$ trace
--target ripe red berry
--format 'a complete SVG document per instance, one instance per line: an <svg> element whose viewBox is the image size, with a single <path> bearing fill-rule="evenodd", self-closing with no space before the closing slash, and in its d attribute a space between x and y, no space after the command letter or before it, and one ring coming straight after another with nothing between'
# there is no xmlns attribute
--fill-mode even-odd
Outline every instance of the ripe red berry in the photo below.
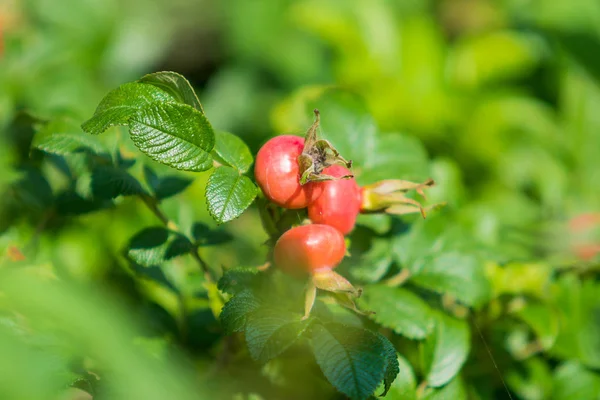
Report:
<svg viewBox="0 0 600 400"><path fill-rule="evenodd" d="M315 201L308 206L308 213L309 217L313 223L324 224L334 227L345 235L351 232L354 228L357 216L359 214L362 200L361 190L353 177L348 179L341 179L322 182L323 192ZM325 168L324 173L337 178L349 175L352 173L343 166L336 165Z"/></svg>
<svg viewBox="0 0 600 400"><path fill-rule="evenodd" d="M304 138L288 135L282 135L271 139L263 145L256 156L255 169L255 177L259 186L267 198L274 203L284 208L293 209L305 208L321 194L322 188L319 183L310 182L300 186L300 167L297 158L302 154L304 146Z"/></svg>
<svg viewBox="0 0 600 400"><path fill-rule="evenodd" d="M332 270L342 261L346 252L344 237L338 230L328 225L310 224L292 228L284 233L277 242L274 248L274 257L275 265L284 272L294 276L301 276L312 273Z"/></svg>

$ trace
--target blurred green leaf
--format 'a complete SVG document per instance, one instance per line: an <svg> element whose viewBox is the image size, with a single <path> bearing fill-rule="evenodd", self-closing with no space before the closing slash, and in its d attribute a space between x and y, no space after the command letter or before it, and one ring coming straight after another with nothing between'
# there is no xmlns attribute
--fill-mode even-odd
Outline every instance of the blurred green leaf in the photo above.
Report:
<svg viewBox="0 0 600 400"><path fill-rule="evenodd" d="M467 88L476 87L495 82L513 78L517 78L532 72L541 60L543 53L543 43L541 38L517 32L499 30L473 37L468 37L460 42L453 48L450 56L449 69L452 81Z"/></svg>
<svg viewBox="0 0 600 400"><path fill-rule="evenodd" d="M155 102L137 110L134 114L130 115L129 124L131 138L136 146L144 153L156 161L178 169L198 172L210 169L212 165L212 159L210 155L215 143L215 138L213 130L209 122L204 115L192 107L187 105L176 103L163 103Z"/></svg>
<svg viewBox="0 0 600 400"><path fill-rule="evenodd" d="M577 359L587 366L593 368L600 368L600 324L598 320L600 309L600 298L598 294L600 286L596 281L580 281L573 273L561 277L554 289L553 305L557 310L559 315L560 327L559 333L555 343L551 350L552 353L564 359Z"/></svg>
<svg viewBox="0 0 600 400"><path fill-rule="evenodd" d="M516 295L523 294L537 297L541 299L547 297L547 291L551 281L552 270L550 266L544 263L525 263L514 262L501 266L491 262L486 266L486 273L495 297L505 294L511 294Z"/></svg>
<svg viewBox="0 0 600 400"><path fill-rule="evenodd" d="M427 388L421 400L467 400L468 396L463 381L460 376L454 377L454 379L444 386L439 388Z"/></svg>
<svg viewBox="0 0 600 400"><path fill-rule="evenodd" d="M163 200L178 194L186 189L193 181L190 179L175 175L158 177L148 166L144 166L144 173L145 179L152 190L157 200Z"/></svg>
<svg viewBox="0 0 600 400"><path fill-rule="evenodd" d="M163 360L153 359L132 344L133 338L139 335L141 331L131 323L136 319L133 312L125 310L122 303L113 298L101 295L102 291L90 291L88 287L79 287L63 282L35 276L23 270L1 269L0 289L13 310L17 310L28 321L28 330L33 329L41 333L57 333L68 350L83 357L87 356L94 359L95 370L110 371L110 375L103 373L103 393L116 400L132 399L140 396L145 399L157 400L174 396L178 399L187 400L203 398L203 391L195 382L192 371L183 367L183 360L174 354ZM45 358L38 344L21 353L22 345L3 340L0 341L3 356L0 360L0 370L12 372L2 376L10 377L7 386L2 385L2 389L13 395L7 399L33 399L48 398L48 394L53 393L58 383L65 383L50 371L60 364L60 360ZM31 393L33 397L21 397L18 393ZM38 389L44 393L39 396Z"/></svg>
<svg viewBox="0 0 600 400"><path fill-rule="evenodd" d="M581 30L573 30L571 31L563 30L548 31L549 35L559 43L575 61L579 63L597 82L600 82L600 56L595 52L589 50L600 46L600 37L594 33Z"/></svg>
<svg viewBox="0 0 600 400"><path fill-rule="evenodd" d="M352 264L351 270L350 270L353 277L362 281L371 283L379 281L388 271L392 263L391 244L389 240L381 238L378 238L373 240L371 248L366 252L358 256L358 260Z"/></svg>
<svg viewBox="0 0 600 400"><path fill-rule="evenodd" d="M222 166L214 170L209 179L206 188L206 199L209 212L216 222L220 224L236 218L252 203L258 192L257 188L253 182L246 176L242 175L233 168Z"/></svg>
<svg viewBox="0 0 600 400"><path fill-rule="evenodd" d="M357 218L357 225L361 225L370 229L374 231L379 234L384 234L390 229L391 223L390 219L390 215L382 214L359 214Z"/></svg>
<svg viewBox="0 0 600 400"><path fill-rule="evenodd" d="M434 313L435 319L435 328L431 335L427 337L421 348L423 365L426 372L426 380L429 386L434 387L439 387L444 385L453 379L459 372L466 360L470 349L470 331L466 322L449 316L439 311Z"/></svg>
<svg viewBox="0 0 600 400"><path fill-rule="evenodd" d="M562 399L596 400L600 391L600 375L589 370L577 362L569 362L559 366L554 373L552 398L557 400Z"/></svg>
<svg viewBox="0 0 600 400"><path fill-rule="evenodd" d="M397 287L392 287L381 284L365 286L364 291L358 302L362 309L376 311L369 317L381 325L392 329L397 333L412 339L420 339L424 338L431 332L434 327L434 319L430 308L423 300L413 293L406 289Z"/></svg>
<svg viewBox="0 0 600 400"><path fill-rule="evenodd" d="M112 206L114 204L107 199L98 198L90 199L85 198L73 191L65 191L57 194L55 202L56 212L60 215L67 215L72 216L81 215L104 209Z"/></svg>
<svg viewBox="0 0 600 400"><path fill-rule="evenodd" d="M282 353L295 343L303 334L312 322L310 319L303 320L302 315L293 313L269 309L259 309L251 315L246 324L245 331L245 336L249 351L253 359L263 363L276 357Z"/></svg>
<svg viewBox="0 0 600 400"><path fill-rule="evenodd" d="M378 336L368 330L334 323L324 325L316 324L311 327L311 342L314 356L328 381L338 390L352 399L366 399L372 394L383 379L388 362L381 356L386 354L386 349Z"/></svg>
<svg viewBox="0 0 600 400"><path fill-rule="evenodd" d="M386 396L386 400L416 400L417 398L416 386L417 386L416 378L411 365L405 358L398 354L397 353L397 358L399 366L399 373L397 377L392 383L389 391Z"/></svg>
<svg viewBox="0 0 600 400"><path fill-rule="evenodd" d="M179 256L189 253L192 248L192 243L182 234L174 232L162 227L153 227L144 229L138 233L130 240L127 251L127 255L134 261L139 264L146 267L157 266L164 262Z"/></svg>
<svg viewBox="0 0 600 400"><path fill-rule="evenodd" d="M210 246L217 245L229 242L234 239L231 233L223 229L213 229L203 223L197 222L192 225L192 235L198 246Z"/></svg>
<svg viewBox="0 0 600 400"><path fill-rule="evenodd" d="M175 99L180 102L191 106L203 114L205 113L200 102L194 90L188 80L178 73L169 71L163 71L146 75L138 81L142 83L153 85L167 93Z"/></svg>
<svg viewBox="0 0 600 400"><path fill-rule="evenodd" d="M103 151L103 146L93 137L82 134L56 133L48 136L36 136L32 145L37 148L45 152L50 153L64 155L83 150L89 149L95 151Z"/></svg>
<svg viewBox="0 0 600 400"><path fill-rule="evenodd" d="M423 268L416 274L412 276L411 281L420 286L436 292L450 294L460 301L470 306L479 306L489 298L489 285L485 275L483 263L479 260L477 256L459 253L460 252L450 252L433 258L423 266Z"/></svg>
<svg viewBox="0 0 600 400"><path fill-rule="evenodd" d="M38 171L31 168L27 168L20 179L13 184L14 196L19 203L38 210L42 210L46 209L52 205L54 201L54 194L46 178Z"/></svg>
<svg viewBox="0 0 600 400"><path fill-rule="evenodd" d="M385 179L401 179L417 181L425 179L429 177L428 157L424 148L418 139L401 134L395 133L388 133L383 135L379 135L375 143L375 148L371 150L371 153L365 155L363 163L355 165L354 169L359 177L359 182L366 184Z"/></svg>
<svg viewBox="0 0 600 400"><path fill-rule="evenodd" d="M3 356L0 365L0 397L7 399L17 399L30 400L46 398L59 400L59 396L72 381L74 374L70 373L69 363L68 359L48 351L49 347L41 349L30 346L0 326L0 346ZM35 381L35 385L27 384L27 382Z"/></svg>
<svg viewBox="0 0 600 400"><path fill-rule="evenodd" d="M544 359L540 357L533 357L520 364L518 368L506 373L505 379L511 391L517 394L525 400L541 400L551 398L553 389L553 379L551 374L550 367Z"/></svg>
<svg viewBox="0 0 600 400"><path fill-rule="evenodd" d="M44 125L38 130L33 138L32 146L45 152L54 154L65 155L81 151L90 151L94 153L109 154L108 150L102 141L98 138L83 133L78 125L74 121L64 118L58 118Z"/></svg>
<svg viewBox="0 0 600 400"><path fill-rule="evenodd" d="M137 83L126 83L108 93L99 104L92 118L83 123L82 128L85 132L92 134L100 134L110 127L116 125L127 125L131 117L139 111L154 102L171 102L175 101L169 94L154 86Z"/></svg>
<svg viewBox="0 0 600 400"><path fill-rule="evenodd" d="M92 171L91 180L91 189L94 197L100 199L112 199L121 196L128 196L144 194L144 190L139 182L129 173L122 169L110 166L98 166Z"/></svg>
<svg viewBox="0 0 600 400"><path fill-rule="evenodd" d="M242 173L246 173L249 169L253 162L253 156L249 149L242 139L235 135L228 132L218 131L215 132L216 138L215 147L213 150L213 156L215 159L223 164L233 167Z"/></svg>
<svg viewBox="0 0 600 400"><path fill-rule="evenodd" d="M515 316L519 318L529 325L540 341L544 349L548 349L552 347L559 332L559 323L557 314L548 304L529 302L523 307L515 312Z"/></svg>

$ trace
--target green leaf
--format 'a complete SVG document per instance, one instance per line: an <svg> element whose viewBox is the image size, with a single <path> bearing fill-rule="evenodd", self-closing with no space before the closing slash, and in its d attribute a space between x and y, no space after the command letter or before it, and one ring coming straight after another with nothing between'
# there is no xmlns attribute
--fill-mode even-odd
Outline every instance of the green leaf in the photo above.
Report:
<svg viewBox="0 0 600 400"><path fill-rule="evenodd" d="M358 256L358 260L352 265L351 272L352 276L355 278L365 282L377 282L387 273L392 263L391 245L390 241L384 238L375 238L370 249L366 252Z"/></svg>
<svg viewBox="0 0 600 400"><path fill-rule="evenodd" d="M365 287L362 296L358 301L361 308L375 311L375 314L371 314L369 317L381 325L392 329L397 333L412 339L421 339L426 337L432 330L435 322L430 308L422 299L407 289L391 287L381 284L370 285Z"/></svg>
<svg viewBox="0 0 600 400"><path fill-rule="evenodd" d="M36 132L32 142L32 146L47 153L65 155L81 151L90 151L93 153L109 153L106 147L98 138L82 133L80 126L71 120L62 118L54 120L46 124Z"/></svg>
<svg viewBox="0 0 600 400"><path fill-rule="evenodd" d="M110 207L113 203L105 199L87 199L72 191L65 191L57 195L55 201L56 210L59 215L81 215L96 211Z"/></svg>
<svg viewBox="0 0 600 400"><path fill-rule="evenodd" d="M260 303L251 290L245 290L240 292L227 302L222 309L219 318L226 334L230 334L234 332L242 332L246 326L249 315L258 309L260 305Z"/></svg>
<svg viewBox="0 0 600 400"><path fill-rule="evenodd" d="M382 235L389 231L391 224L391 216L386 214L359 214L356 221L357 225L361 225L372 230L376 233Z"/></svg>
<svg viewBox="0 0 600 400"><path fill-rule="evenodd" d="M504 378L511 391L518 395L525 400L533 400L550 399L553 388L553 380L550 368L546 360L540 357L531 357L521 362L518 367L506 372Z"/></svg>
<svg viewBox="0 0 600 400"><path fill-rule="evenodd" d="M156 161L181 170L198 171L204 171L212 167L212 158L210 154L214 146L215 140L213 129L205 116L191 106L177 103L153 103L139 110L129 119L130 135L135 145L144 153Z"/></svg>
<svg viewBox="0 0 600 400"><path fill-rule="evenodd" d="M64 155L88 149L93 151L94 153L101 152L105 150L101 143L91 136L82 134L57 133L50 135L41 137L36 135L32 144L31 145L47 153Z"/></svg>
<svg viewBox="0 0 600 400"><path fill-rule="evenodd" d="M385 357L386 365L384 373L384 390L380 396L385 396L388 392L392 384L396 378L400 370L397 355L396 350L393 344L384 336L380 334L377 334L385 350Z"/></svg>
<svg viewBox="0 0 600 400"><path fill-rule="evenodd" d="M213 154L214 158L221 163L232 167L243 173L248 171L253 162L253 157L248 147L241 138L228 132L218 131L215 132L216 138L215 149L214 147Z"/></svg>
<svg viewBox="0 0 600 400"><path fill-rule="evenodd" d="M401 134L395 133L389 133L382 135L378 135L375 141L375 149L373 154L365 157L364 164L356 166L360 182L367 184L386 179L394 179L399 178L409 180L418 181L429 177L428 157L424 147L418 139Z"/></svg>
<svg viewBox="0 0 600 400"><path fill-rule="evenodd" d="M47 179L42 174L40 171L32 168L28 168L23 171L22 178L21 179L13 183L12 187L14 195L19 204L28 207L39 210L43 210L46 209L52 205L54 201L54 195L51 187Z"/></svg>
<svg viewBox="0 0 600 400"><path fill-rule="evenodd" d="M539 262L530 262L526 263L520 262L511 262L501 265L494 263L488 263L486 266L486 275L490 283L493 296L497 297L508 294L513 295L524 295L531 296L543 299L547 296L547 289L550 284L553 274L553 270L551 266L545 263Z"/></svg>
<svg viewBox="0 0 600 400"><path fill-rule="evenodd" d="M460 376L458 376L455 378L446 385L440 388L428 388L424 393L422 400L467 400L467 392L465 388L464 384Z"/></svg>
<svg viewBox="0 0 600 400"><path fill-rule="evenodd" d="M132 176L124 170L110 166L99 166L92 171L91 182L91 189L94 197L100 199L112 199L121 196L128 196L141 194L145 193L140 183Z"/></svg>
<svg viewBox="0 0 600 400"><path fill-rule="evenodd" d="M529 325L539 339L544 349L548 349L552 347L559 332L559 323L557 313L547 304L528 302L523 308L516 311L515 315Z"/></svg>
<svg viewBox="0 0 600 400"><path fill-rule="evenodd" d="M157 200L162 200L173 196L183 191L193 182L192 179L181 177L176 175L159 177L148 167L144 166L144 173L146 181L152 190Z"/></svg>
<svg viewBox="0 0 600 400"><path fill-rule="evenodd" d="M467 358L470 347L470 331L466 322L449 316L439 311L434 314L436 318L435 328L432 334L426 338L421 347L424 364L424 369L426 372L426 380L429 386L434 387L443 386L457 375Z"/></svg>
<svg viewBox="0 0 600 400"><path fill-rule="evenodd" d="M170 95L179 102L189 105L204 114L204 111L200 102L193 88L187 79L181 75L177 73L169 71L163 71L146 75L139 80L140 83L150 84L162 90Z"/></svg>
<svg viewBox="0 0 600 400"><path fill-rule="evenodd" d="M447 293L469 306L477 306L482 304L489 298L490 292L489 285L485 275L483 263L474 255L464 254L457 252L449 252L434 258L425 264L419 272L411 277L411 281L415 284L430 290L440 293Z"/></svg>
<svg viewBox="0 0 600 400"><path fill-rule="evenodd" d="M276 310L261 310L252 314L249 318L246 325L245 334L246 340L250 354L256 361L263 363L276 357L282 353L299 339L313 320L310 319L302 320L302 315L293 313Z"/></svg>
<svg viewBox="0 0 600 400"><path fill-rule="evenodd" d="M98 134L102 133L111 126L120 125L127 125L130 118L140 110L154 102L171 102L176 101L168 93L154 86L137 83L127 83L108 93L99 104L92 118L82 124L82 128L85 132L93 134Z"/></svg>
<svg viewBox="0 0 600 400"><path fill-rule="evenodd" d="M587 369L579 363L571 361L561 365L557 368L554 374L554 382L552 399L558 400L565 399L590 400L597 400L600 393L600 375Z"/></svg>
<svg viewBox="0 0 600 400"><path fill-rule="evenodd" d="M139 277L144 278L150 280L159 285L165 288L167 288L173 293L180 293L179 288L166 276L162 266L155 265L151 266L144 266L137 263L133 261L130 261L130 267Z"/></svg>
<svg viewBox="0 0 600 400"><path fill-rule="evenodd" d="M398 354L397 359L399 367L399 373L396 379L392 383L389 391L386 396L386 400L417 400L416 386L417 386L416 378L411 365L405 358Z"/></svg>
<svg viewBox="0 0 600 400"><path fill-rule="evenodd" d="M241 175L233 168L223 166L214 170L209 179L206 188L206 197L209 214L214 218L217 223L223 223L236 218L252 203L257 194L257 189L255 185L248 177Z"/></svg>
<svg viewBox="0 0 600 400"><path fill-rule="evenodd" d="M186 237L181 234L162 227L153 227L145 229L138 233L131 239L127 251L127 256L140 265L149 267L162 264L163 262L182 255L189 253L192 248L192 244Z"/></svg>
<svg viewBox="0 0 600 400"><path fill-rule="evenodd" d="M239 293L242 291L250 288L256 284L260 277L256 275L260 272L255 268L238 268L226 271L218 282L218 289L226 293L234 295Z"/></svg>
<svg viewBox="0 0 600 400"><path fill-rule="evenodd" d="M576 359L585 365L592 368L600 368L600 325L598 321L600 306L600 284L590 280L582 281L574 274L566 274L560 278L554 290L553 305L559 314L560 328L558 336L554 345L550 350L552 354L565 359Z"/></svg>
<svg viewBox="0 0 600 400"><path fill-rule="evenodd" d="M313 325L311 341L312 349L317 362L328 381L339 391L352 399L366 399L372 394L383 379L387 364L385 357L386 349L378 336L372 332L361 328L331 323L323 325Z"/></svg>
<svg viewBox="0 0 600 400"><path fill-rule="evenodd" d="M600 38L596 34L582 30L568 30L555 30L548 32L550 36L557 40L558 42L576 62L580 65L598 82L600 82L600 56L595 52L590 52L589 48L598 48L600 45Z"/></svg>
<svg viewBox="0 0 600 400"><path fill-rule="evenodd" d="M212 229L207 225L203 223L197 222L192 225L192 234L196 245L201 246L210 246L217 245L229 242L233 240L233 236L227 231L223 229Z"/></svg>

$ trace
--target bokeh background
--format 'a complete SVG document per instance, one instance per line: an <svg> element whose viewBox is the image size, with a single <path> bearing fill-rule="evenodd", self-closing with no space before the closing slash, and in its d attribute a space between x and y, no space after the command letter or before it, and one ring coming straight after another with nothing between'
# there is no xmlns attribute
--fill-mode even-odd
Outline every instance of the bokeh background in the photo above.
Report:
<svg viewBox="0 0 600 400"><path fill-rule="evenodd" d="M471 399L507 398L499 373L516 399L598 399L600 395L600 291L598 254L600 243L600 5L597 0L166 0L1 0L0 5L0 203L0 270L26 270L26 274L0 274L0 399L91 398L83 392L67 388L70 381L99 398L148 399L227 398L337 398L320 377L306 377L301 366L260 368L246 358L225 361L222 349L228 342L222 335L192 261L183 259L158 271L131 272L122 256L122 249L140 227L156 225L155 217L134 199L118 198L114 207L76 217L57 215L52 196L71 182L55 161L29 148L40 121L67 120L75 127L92 115L97 104L110 89L154 71L171 70L183 74L194 86L214 127L240 135L254 152L273 134L303 132L311 115L298 116L296 104L323 85L336 85L362 95L381 132L399 132L415 139L416 151L427 156L426 172L440 184L430 193L433 201L447 201L452 231L461 237L476 238L490 254L482 267L494 293L483 307L490 316L502 295L511 295L512 302L532 295L558 312L548 323L561 327L549 345L531 349L523 331L495 315L488 334L501 367L497 372L489 362L465 372ZM266 260L265 236L255 208L224 227L216 227L207 212L202 188L208 174L195 174L195 181L182 195L163 201L164 210L186 230L212 229L234 240L204 249L208 263L230 267L260 265ZM112 397L90 387L101 370L114 378L105 390L117 393ZM569 380L583 376L586 391L568 395ZM126 132L115 129L102 138L113 147ZM182 340L177 334L183 323L192 334ZM181 316L182 295L191 313ZM136 152L134 146L122 144L124 151ZM140 162L131 173L143 175Z"/></svg>

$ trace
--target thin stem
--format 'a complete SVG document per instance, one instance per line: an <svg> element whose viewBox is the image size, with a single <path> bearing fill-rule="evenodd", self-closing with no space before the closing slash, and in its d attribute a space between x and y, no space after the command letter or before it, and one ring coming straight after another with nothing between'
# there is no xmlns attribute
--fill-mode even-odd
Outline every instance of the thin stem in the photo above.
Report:
<svg viewBox="0 0 600 400"><path fill-rule="evenodd" d="M51 208L45 212L42 216L35 228L34 232L32 236L24 247L24 252L26 252L32 248L35 248L37 243L40 236L47 226L50 221L55 217L55 209Z"/></svg>
<svg viewBox="0 0 600 400"><path fill-rule="evenodd" d="M424 380L418 386L416 390L417 396L419 398L421 398L423 395L427 387L427 382L428 381Z"/></svg>
<svg viewBox="0 0 600 400"><path fill-rule="evenodd" d="M197 245L195 246L190 253L194 259L198 263L202 270L204 274L205 278L208 283L212 283L216 281L215 277L213 275L212 271L209 267L205 260L200 256Z"/></svg>
<svg viewBox="0 0 600 400"><path fill-rule="evenodd" d="M183 234L177 224L168 218L159 207L156 199L148 195L142 194L140 197L149 210L170 230ZM206 281L210 284L215 282L215 278L211 270L205 260L200 255L198 251L198 247L194 246L190 253L203 271Z"/></svg>
<svg viewBox="0 0 600 400"><path fill-rule="evenodd" d="M406 268L404 268L397 274L393 276L384 282L387 286L397 287L402 285L403 284L409 279L411 275L410 271Z"/></svg>

